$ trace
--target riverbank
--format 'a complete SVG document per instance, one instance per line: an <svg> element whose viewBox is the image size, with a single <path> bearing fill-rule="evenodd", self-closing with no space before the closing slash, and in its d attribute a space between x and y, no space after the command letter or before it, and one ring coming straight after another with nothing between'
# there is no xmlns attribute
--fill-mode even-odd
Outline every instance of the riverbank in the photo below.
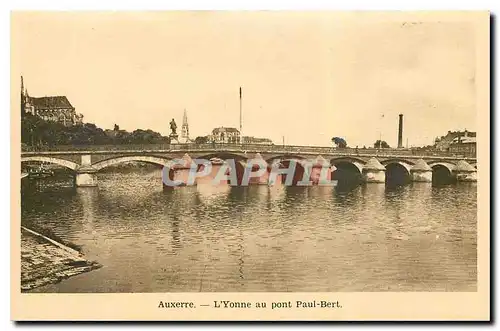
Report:
<svg viewBox="0 0 500 331"><path fill-rule="evenodd" d="M102 266L95 261L87 261L81 253L74 249L27 228L21 226L21 290L25 292L38 287L51 283L56 283L69 277L96 269Z"/></svg>

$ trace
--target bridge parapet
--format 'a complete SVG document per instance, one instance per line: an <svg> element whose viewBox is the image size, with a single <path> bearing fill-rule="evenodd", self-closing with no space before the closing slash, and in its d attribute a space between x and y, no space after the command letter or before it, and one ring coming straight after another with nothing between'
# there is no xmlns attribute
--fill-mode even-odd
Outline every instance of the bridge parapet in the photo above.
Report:
<svg viewBox="0 0 500 331"><path fill-rule="evenodd" d="M330 155L354 155L365 156L369 158L374 156L383 157L395 156L420 157L446 157L466 159L476 159L475 155L471 155L451 153L443 151L421 151L412 149L396 148L383 149L369 148L364 148L360 149L354 148L336 148L328 146L309 146L287 145L242 144L210 144L146 144L142 145L138 144L122 145L71 145L45 146L41 148L24 148L21 153L40 153L44 152L59 153L107 153L132 152L189 152L220 151L240 153L254 153L258 152L277 153L300 153Z"/></svg>
<svg viewBox="0 0 500 331"><path fill-rule="evenodd" d="M244 166L247 161L258 155L269 164L274 160L288 161L295 160L304 167L311 160L320 159L330 164L333 172L334 166L346 163L353 163L367 182L385 182L386 165L390 175L396 163L405 168L409 176L413 177L413 181L432 181L433 170L443 166L460 181L476 181L476 169L469 164L475 163L475 159L466 159L449 156L430 156L422 157L413 155L375 154L367 154L361 155L335 151L327 153L319 153L310 150L304 151L304 149L291 152L281 149L273 151L259 151L255 153L234 148L233 150L229 149L217 150L212 149L192 150L188 153L184 150L150 150L92 151L57 151L23 152L21 162L45 162L54 163L72 170L76 172L76 182L78 186L97 186L97 172L104 168L125 162L130 162L134 161L151 163L163 166L168 166L172 159L177 159L189 154L191 158L208 158L214 155L229 159L239 157L238 161Z"/></svg>

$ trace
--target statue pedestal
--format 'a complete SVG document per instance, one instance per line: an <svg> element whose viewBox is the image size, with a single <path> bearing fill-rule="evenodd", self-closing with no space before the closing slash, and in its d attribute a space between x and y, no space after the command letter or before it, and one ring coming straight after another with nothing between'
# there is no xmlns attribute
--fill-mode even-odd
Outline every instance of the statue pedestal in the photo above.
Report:
<svg viewBox="0 0 500 331"><path fill-rule="evenodd" d="M170 140L170 143L175 143L179 144L178 135L179 134L172 134L172 132L169 136Z"/></svg>

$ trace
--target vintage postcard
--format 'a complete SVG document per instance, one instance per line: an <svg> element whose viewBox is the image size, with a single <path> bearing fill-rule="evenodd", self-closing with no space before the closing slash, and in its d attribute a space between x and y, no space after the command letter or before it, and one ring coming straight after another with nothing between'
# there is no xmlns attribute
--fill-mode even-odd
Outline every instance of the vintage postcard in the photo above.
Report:
<svg viewBox="0 0 500 331"><path fill-rule="evenodd" d="M15 11L11 13L12 214L11 319L23 321L32 320L352 320L490 320L490 105L490 13L482 12L189 11L41 12Z"/></svg>

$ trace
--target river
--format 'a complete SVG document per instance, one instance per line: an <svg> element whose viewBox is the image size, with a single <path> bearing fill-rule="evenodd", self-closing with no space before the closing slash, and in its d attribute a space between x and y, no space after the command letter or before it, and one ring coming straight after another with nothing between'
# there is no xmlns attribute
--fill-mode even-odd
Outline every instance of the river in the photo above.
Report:
<svg viewBox="0 0 500 331"><path fill-rule="evenodd" d="M390 189L383 184L366 184L347 191L325 187L279 187L255 186L244 188L202 186L178 188L172 192L162 191L161 171L138 170L133 172L99 174L99 188L74 188L70 176L60 175L23 188L22 201L22 223L29 227L48 229L62 239L80 246L86 257L103 265L100 269L33 290L33 292L222 292L409 291L476 291L477 267L477 192L475 182L436 187L426 183L415 183Z"/></svg>

